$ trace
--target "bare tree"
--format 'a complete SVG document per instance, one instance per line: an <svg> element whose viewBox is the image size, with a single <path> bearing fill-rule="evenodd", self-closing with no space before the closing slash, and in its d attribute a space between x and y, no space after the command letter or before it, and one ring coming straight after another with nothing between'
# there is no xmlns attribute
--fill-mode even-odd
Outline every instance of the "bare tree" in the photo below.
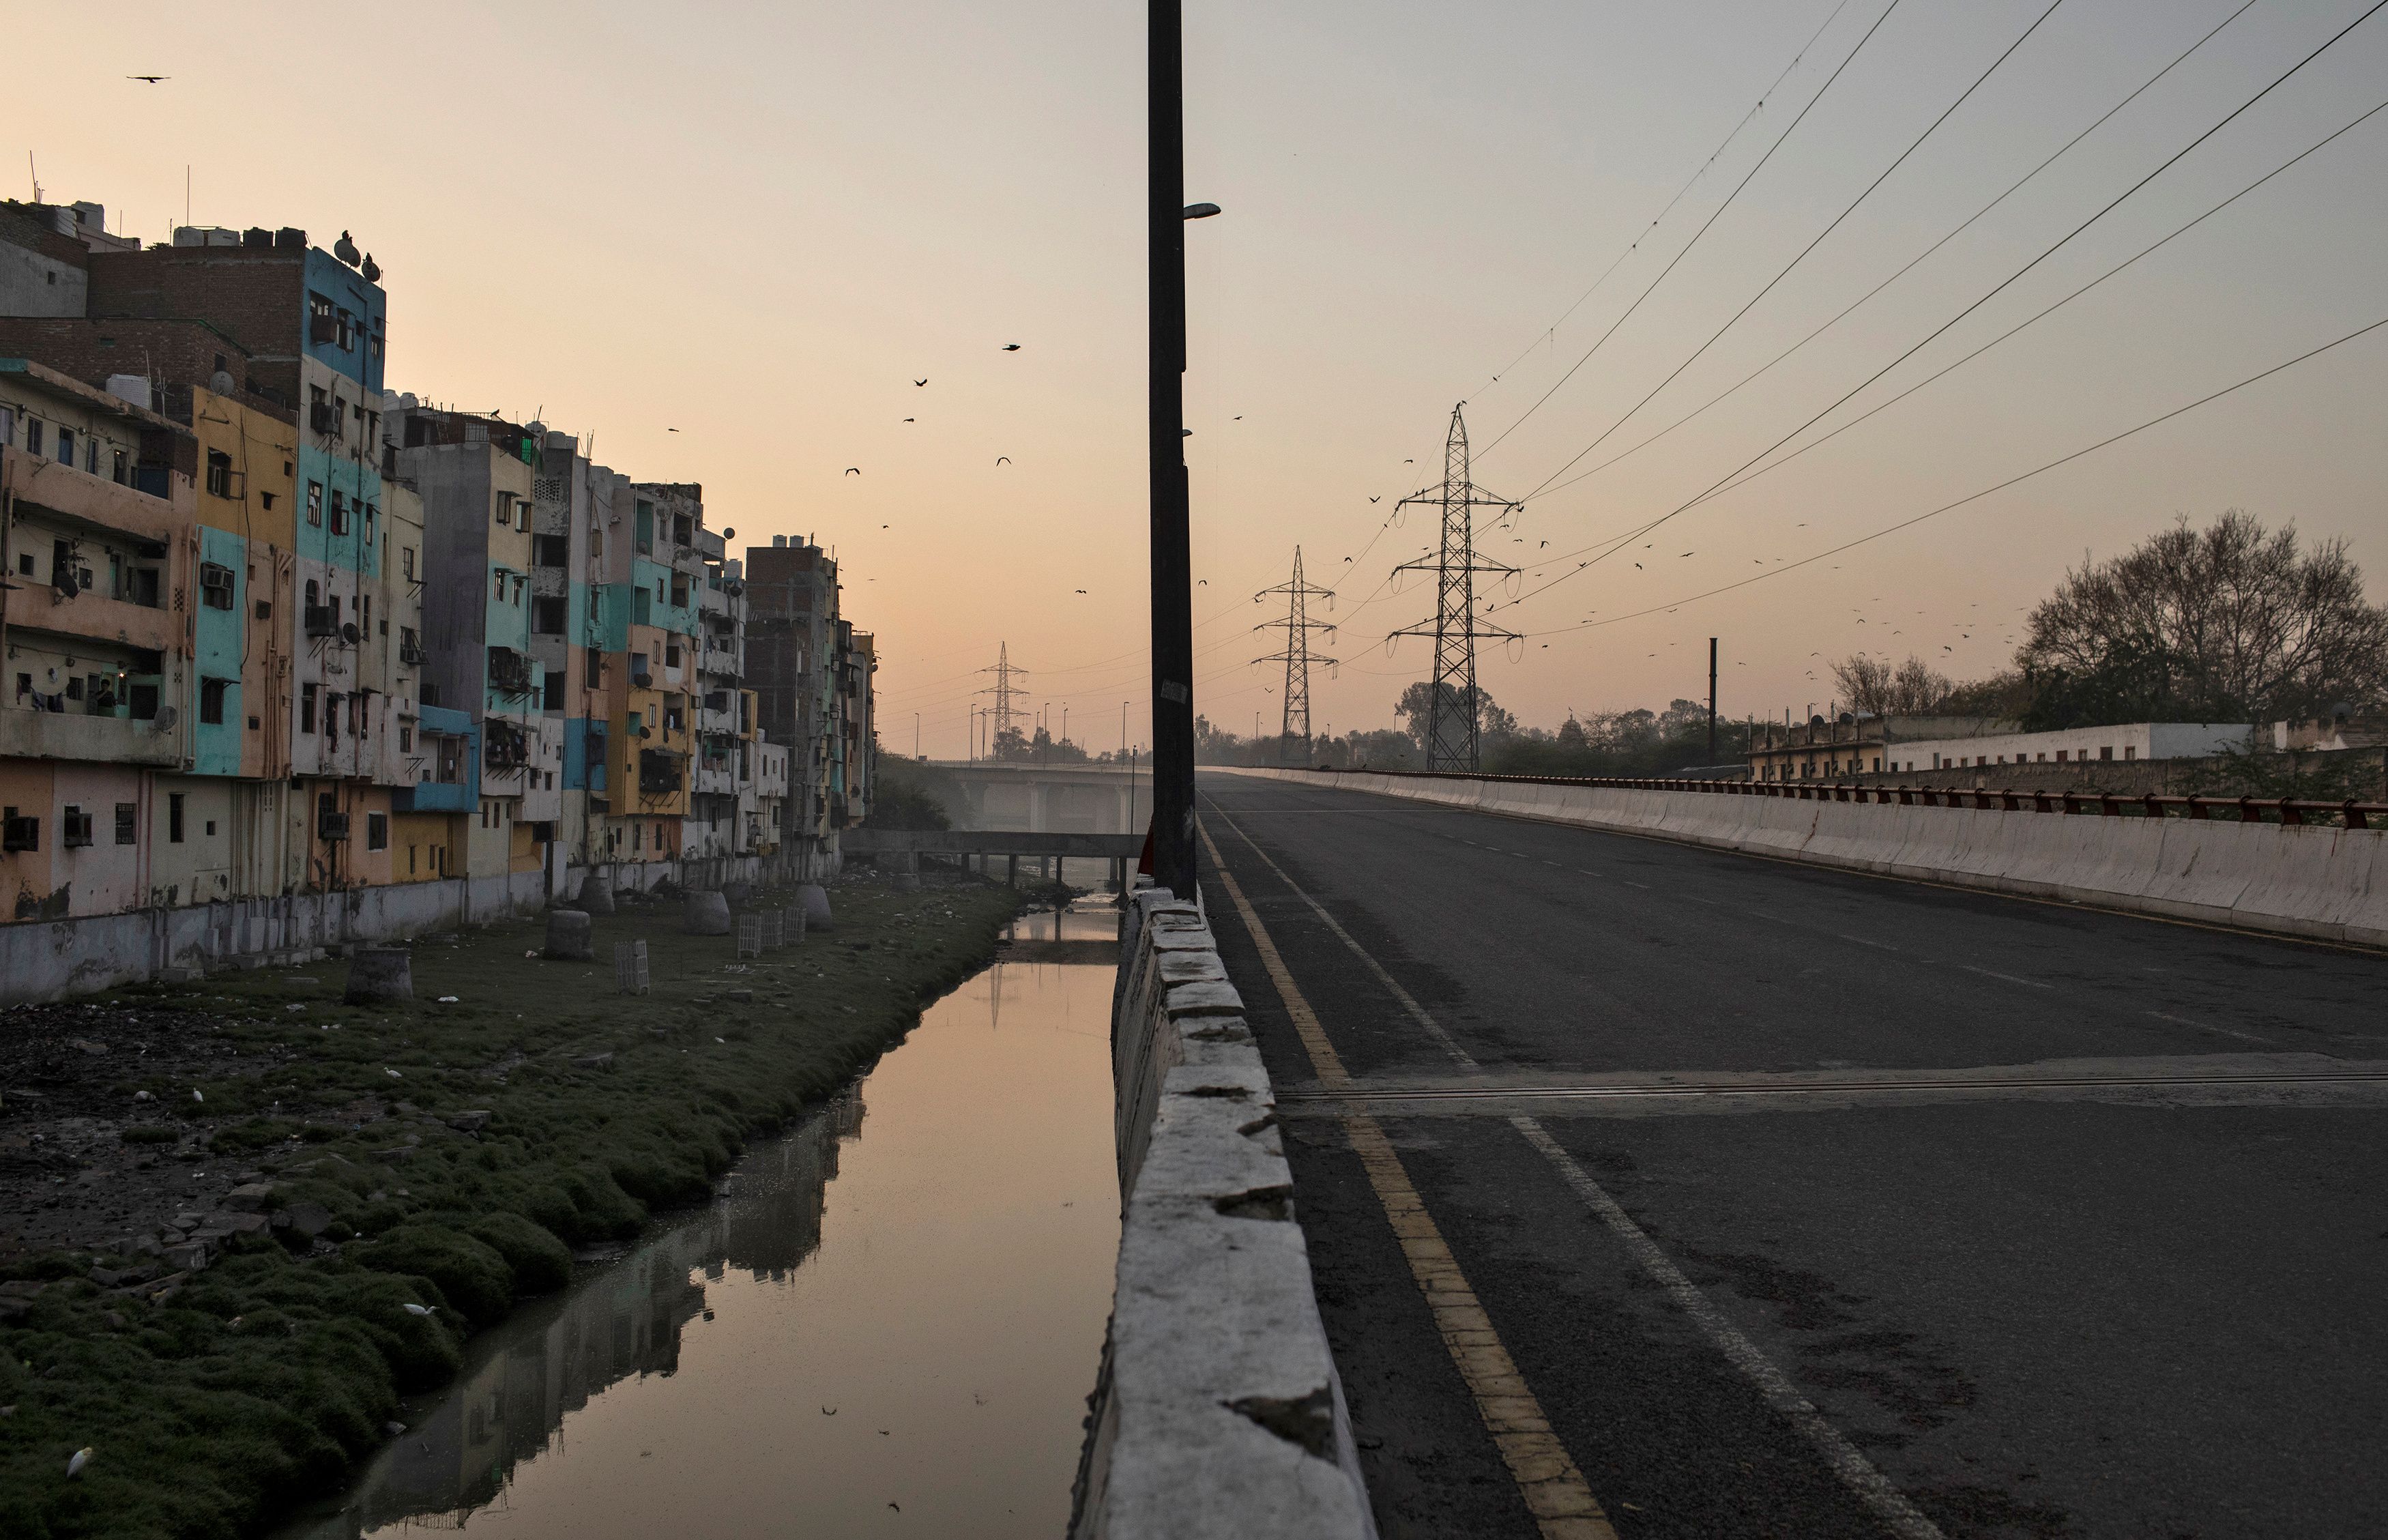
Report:
<svg viewBox="0 0 2388 1540"><path fill-rule="evenodd" d="M1912 655L1899 666L1862 654L1834 662L1832 669L1835 681L1855 710L1878 716L1929 714L1937 710L1956 687L1949 678L1934 670L1919 657Z"/></svg>
<svg viewBox="0 0 2388 1540"><path fill-rule="evenodd" d="M2048 725L2069 725L2060 719L2255 720L2313 715L2337 703L2369 706L2388 695L2388 609L2366 602L2360 571L2339 539L2301 551L2293 523L2272 531L2244 510L2233 509L2202 530L2182 518L2133 550L2102 564L2086 559L2032 615L2017 661L2039 686L2033 714Z"/></svg>

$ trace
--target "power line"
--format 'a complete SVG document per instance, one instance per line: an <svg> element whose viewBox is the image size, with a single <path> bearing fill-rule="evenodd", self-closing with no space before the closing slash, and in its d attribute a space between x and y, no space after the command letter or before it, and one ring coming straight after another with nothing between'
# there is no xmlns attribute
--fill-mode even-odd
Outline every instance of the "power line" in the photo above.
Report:
<svg viewBox="0 0 2388 1540"><path fill-rule="evenodd" d="M2102 285L2258 189L2387 108L2385 99L2153 242L2047 306L1930 375L1889 397L1857 416L1776 460L1735 475L1696 498L1685 508L1721 497L1805 455L1993 349ZM1569 552L1553 559L1563 561L1598 546L1628 542L1656 525L1645 525L1620 536ZM1556 579L1520 594L1511 605L1521 604L1556 585Z"/></svg>
<svg viewBox="0 0 2388 1540"><path fill-rule="evenodd" d="M1655 433L1576 477L1541 489L1535 496L1557 491L1589 477L1651 445L1734 394L1789 358L1926 260L1990 212L2190 57L2257 2L2246 1L2156 72L1991 200L1824 323L1731 387Z"/></svg>
<svg viewBox="0 0 2388 1540"><path fill-rule="evenodd" d="M1555 635L1606 626L1664 612L1765 581L1898 532L1983 499L2099 452L2278 375L2388 325L2388 317L2382 317L2313 349L2140 424L1950 503L1792 563L1696 594L1602 620L1526 633L1530 636Z"/></svg>
<svg viewBox="0 0 2388 1540"><path fill-rule="evenodd" d="M1829 90L1899 4L1899 0L1892 0L1829 78L1703 224L1618 319L1566 373L1486 447L1488 452L1517 429L1573 376L1671 273L1735 199Z"/></svg>
<svg viewBox="0 0 2388 1540"><path fill-rule="evenodd" d="M1020 713L1013 704L1018 688L1013 681L1027 679L1029 671L1008 664L1008 642L999 643L998 663L979 672L996 675L996 683L976 693L994 695L995 701L990 714L997 741L1014 730L1014 719Z"/></svg>
<svg viewBox="0 0 2388 1540"><path fill-rule="evenodd" d="M1299 740L1306 762L1312 735L1309 694L1309 668L1315 662L1333 666L1337 660L1312 651L1308 638L1313 628L1332 634L1335 626L1310 620L1308 607L1311 598L1333 598L1333 591L1305 582L1301 548L1296 546L1290 580L1255 593L1255 602L1275 595L1285 595L1289 610L1285 619L1265 621L1254 630L1285 629L1286 640L1283 651L1254 659L1254 664L1276 661L1285 663L1283 718L1279 745L1279 764L1285 763L1289 748Z"/></svg>
<svg viewBox="0 0 2388 1540"><path fill-rule="evenodd" d="M1668 217L1762 109L1766 103L1847 6L1849 0L1838 0L1823 22L1764 90L1718 146L1685 182L1660 212L1645 225L1574 302L1508 363L1492 375L1490 383L1496 383L1548 337L1604 286L1608 278Z"/></svg>
<svg viewBox="0 0 2388 1540"><path fill-rule="evenodd" d="M1701 356L1754 308L1843 223L1973 95L2059 7L2064 0L2052 0L2046 9L1937 117L1835 217L1713 334L1596 438L1526 495L1531 500L1612 435Z"/></svg>
<svg viewBox="0 0 2388 1540"><path fill-rule="evenodd" d="M1481 699L1477 689L1476 643L1479 639L1517 640L1512 632L1484 625L1476 609L1475 576L1481 571L1515 576L1515 568L1480 560L1473 544L1472 516L1475 506L1515 507L1514 503L1487 494L1470 480L1469 448L1460 406L1454 406L1446 440L1444 475L1439 492L1423 491L1403 501L1440 506L1442 540L1435 561L1404 564L1401 570L1431 570L1436 574L1438 607L1432 620L1388 635L1431 635L1435 662L1429 695L1428 770L1474 771L1478 769Z"/></svg>
<svg viewBox="0 0 2388 1540"><path fill-rule="evenodd" d="M1544 592L1620 550L1625 541L1656 528L1693 507L1827 415L2008 288L2261 100L2388 5L2388 0L2375 0L2375 4L2274 80L2023 266L1839 398L1685 502L1626 535L1589 561L1534 592Z"/></svg>

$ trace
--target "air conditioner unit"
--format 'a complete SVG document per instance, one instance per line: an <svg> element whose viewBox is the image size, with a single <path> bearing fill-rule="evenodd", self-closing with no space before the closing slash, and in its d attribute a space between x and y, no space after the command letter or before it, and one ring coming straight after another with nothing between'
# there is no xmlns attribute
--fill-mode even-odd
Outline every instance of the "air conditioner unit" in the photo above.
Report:
<svg viewBox="0 0 2388 1540"><path fill-rule="evenodd" d="M200 569L200 582L204 605L220 609L234 608L235 575L230 567L211 563L203 563Z"/></svg>
<svg viewBox="0 0 2388 1540"><path fill-rule="evenodd" d="M342 813L323 813L318 816L318 837L325 841L342 841L349 838L349 815Z"/></svg>
<svg viewBox="0 0 2388 1540"><path fill-rule="evenodd" d="M643 688L651 685L652 674L647 668L639 668L632 671L631 680L634 685Z"/></svg>
<svg viewBox="0 0 2388 1540"><path fill-rule="evenodd" d="M309 605L304 607L303 621L305 634L311 638L325 638L337 636L338 630L332 609L326 605Z"/></svg>
<svg viewBox="0 0 2388 1540"><path fill-rule="evenodd" d="M0 852L38 851L41 822L39 817L18 817L6 819L5 825L0 825Z"/></svg>
<svg viewBox="0 0 2388 1540"><path fill-rule="evenodd" d="M336 401L311 403L310 410L310 426L315 433L333 437L342 437L344 426L341 405Z"/></svg>
<svg viewBox="0 0 2388 1540"><path fill-rule="evenodd" d="M90 847L94 843L92 815L86 812L74 811L62 816L61 843L66 848Z"/></svg>

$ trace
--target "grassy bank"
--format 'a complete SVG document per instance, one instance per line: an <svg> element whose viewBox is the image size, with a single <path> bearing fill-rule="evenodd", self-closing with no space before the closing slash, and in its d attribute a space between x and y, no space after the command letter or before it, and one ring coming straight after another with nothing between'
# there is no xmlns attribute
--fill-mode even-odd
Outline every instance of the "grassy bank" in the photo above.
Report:
<svg viewBox="0 0 2388 1540"><path fill-rule="evenodd" d="M972 886L898 893L876 885L840 885L836 931L741 964L730 938L682 935L677 904L641 905L596 921L598 963L541 961L538 923L509 923L415 945L412 1005L347 1007L344 963L235 974L0 1017L0 1035L54 1033L75 1080L43 1092L60 1112L11 1097L12 1143L52 1163L18 1198L82 1243L19 1250L0 1269L0 1534L34 1540L251 1534L286 1507L335 1487L384 1441L399 1395L445 1382L469 1333L570 1279L575 1253L627 1240L654 1211L702 1202L743 1145L862 1070L917 1021L920 1007L985 963L1016 901L1010 889ZM637 935L650 942L653 993L633 999L615 992L611 943ZM209 1266L191 1271L192 1245L210 1247ZM70 1479L70 1457L88 1445L90 1460Z"/></svg>

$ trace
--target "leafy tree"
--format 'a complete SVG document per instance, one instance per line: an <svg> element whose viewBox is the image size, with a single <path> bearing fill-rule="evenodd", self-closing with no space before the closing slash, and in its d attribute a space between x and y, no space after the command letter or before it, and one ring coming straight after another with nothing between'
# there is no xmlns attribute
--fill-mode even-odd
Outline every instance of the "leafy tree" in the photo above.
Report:
<svg viewBox="0 0 2388 1540"><path fill-rule="evenodd" d="M1035 757L1025 735L1015 726L1006 726L996 734L991 746L991 757L996 760L1009 762L1031 762Z"/></svg>
<svg viewBox="0 0 2388 1540"><path fill-rule="evenodd" d="M1856 711L1878 716L1934 714L1956 688L1949 678L1933 669L1919 657L1912 655L1899 665L1861 654L1833 663L1831 670L1843 695Z"/></svg>
<svg viewBox="0 0 2388 1540"><path fill-rule="evenodd" d="M2273 530L2244 510L2231 509L2204 529L2191 527L2186 516L2125 554L2102 563L2085 560L2033 614L2016 660L2035 687L2026 725L2043 729L2118 720L2257 721L2318 715L2339 704L2366 707L2388 696L2388 608L2367 603L2360 573L2341 539L2301 549L2293 523Z"/></svg>
<svg viewBox="0 0 2388 1540"><path fill-rule="evenodd" d="M1469 692L1444 685L1446 713L1456 712L1464 721L1471 704L1475 711L1480 745L1485 746L1520 734L1515 715L1499 706L1480 685L1474 689L1472 702L1466 698ZM1406 687L1395 704L1395 714L1404 719L1412 743L1423 753L1428 750L1435 686L1427 681L1416 681Z"/></svg>

